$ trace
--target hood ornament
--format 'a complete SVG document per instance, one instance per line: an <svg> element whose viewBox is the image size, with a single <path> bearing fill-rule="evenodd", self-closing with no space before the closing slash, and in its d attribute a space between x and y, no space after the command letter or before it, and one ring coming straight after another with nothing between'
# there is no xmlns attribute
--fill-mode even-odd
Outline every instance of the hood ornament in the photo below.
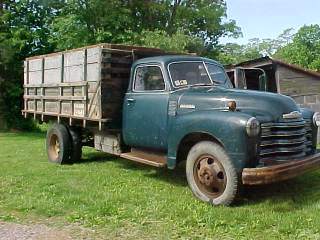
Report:
<svg viewBox="0 0 320 240"><path fill-rule="evenodd" d="M301 118L302 116L302 114L301 113L297 111L292 111L294 112L291 112L287 114L283 114L283 119L290 119Z"/></svg>

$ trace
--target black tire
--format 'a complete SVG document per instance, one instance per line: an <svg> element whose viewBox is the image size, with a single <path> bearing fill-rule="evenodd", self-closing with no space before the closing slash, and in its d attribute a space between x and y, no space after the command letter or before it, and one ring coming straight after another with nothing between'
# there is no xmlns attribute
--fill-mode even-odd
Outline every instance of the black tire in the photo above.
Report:
<svg viewBox="0 0 320 240"><path fill-rule="evenodd" d="M187 181L193 193L199 200L215 205L229 205L234 201L240 186L237 172L234 165L223 148L219 145L213 142L207 141L203 141L198 143L191 148L187 157L186 169Z"/></svg>
<svg viewBox="0 0 320 240"><path fill-rule="evenodd" d="M82 137L81 130L80 128L70 127L68 128L70 136L72 142L71 147L70 162L73 163L80 161L82 154Z"/></svg>
<svg viewBox="0 0 320 240"><path fill-rule="evenodd" d="M47 153L49 162L55 163L58 164L65 164L70 163L71 145L71 140L67 129L65 125L59 124L55 124L48 130L47 134L46 143Z"/></svg>

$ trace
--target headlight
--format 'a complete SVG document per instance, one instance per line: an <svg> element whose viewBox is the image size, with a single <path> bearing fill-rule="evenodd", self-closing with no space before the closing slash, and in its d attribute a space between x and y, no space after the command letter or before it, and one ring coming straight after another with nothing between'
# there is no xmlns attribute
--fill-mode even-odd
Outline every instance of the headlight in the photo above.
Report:
<svg viewBox="0 0 320 240"><path fill-rule="evenodd" d="M246 127L246 131L248 135L248 136L253 137L257 136L260 132L260 124L258 120L254 117L250 118L247 122Z"/></svg>
<svg viewBox="0 0 320 240"><path fill-rule="evenodd" d="M319 112L315 112L317 113L314 113L313 118L313 124L318 127L320 126L320 113Z"/></svg>

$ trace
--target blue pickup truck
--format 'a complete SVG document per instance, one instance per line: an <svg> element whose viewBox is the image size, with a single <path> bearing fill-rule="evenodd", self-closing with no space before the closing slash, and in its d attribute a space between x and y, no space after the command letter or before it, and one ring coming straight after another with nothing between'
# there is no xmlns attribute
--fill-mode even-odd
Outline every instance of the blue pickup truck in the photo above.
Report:
<svg viewBox="0 0 320 240"><path fill-rule="evenodd" d="M307 109L300 109L291 98L283 95L259 91L242 90L234 88L221 64L208 58L186 55L168 55L161 52L145 48L122 47L113 45L97 45L80 49L30 58L25 61L25 86L23 114L44 122L53 121L54 123L47 133L47 150L49 161L60 164L80 161L82 146L91 146L99 150L124 158L157 167L166 167L173 170L181 162L186 161L185 167L187 180L192 191L197 198L214 205L228 205L233 202L242 185L263 185L295 177L320 166L320 155L316 152L318 127L320 123L320 114Z"/></svg>

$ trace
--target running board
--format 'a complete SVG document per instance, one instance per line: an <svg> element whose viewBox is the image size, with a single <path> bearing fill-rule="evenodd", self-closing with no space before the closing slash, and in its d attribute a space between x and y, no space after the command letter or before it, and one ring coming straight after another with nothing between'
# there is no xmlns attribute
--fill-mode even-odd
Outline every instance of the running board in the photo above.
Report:
<svg viewBox="0 0 320 240"><path fill-rule="evenodd" d="M120 157L130 160L148 165L149 165L160 168L166 166L166 155L164 154L157 153L148 151L144 151L135 149L132 149L131 152L124 153L120 154Z"/></svg>

